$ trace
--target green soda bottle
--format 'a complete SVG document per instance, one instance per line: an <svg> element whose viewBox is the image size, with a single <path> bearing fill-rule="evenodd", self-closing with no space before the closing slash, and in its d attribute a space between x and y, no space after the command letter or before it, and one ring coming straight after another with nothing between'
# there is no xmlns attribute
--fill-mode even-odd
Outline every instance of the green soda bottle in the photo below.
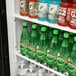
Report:
<svg viewBox="0 0 76 76"><path fill-rule="evenodd" d="M47 49L48 45L47 47L46 39L47 40L46 36L46 32L47 28L46 27L42 27L41 29L41 33L40 37L39 44L37 47L37 58L36 56L38 62L39 61L41 63L43 63L45 60Z"/></svg>
<svg viewBox="0 0 76 76"><path fill-rule="evenodd" d="M76 36L74 36L74 42L71 55L68 62L68 66L67 69L68 67L69 76L76 76Z"/></svg>
<svg viewBox="0 0 76 76"><path fill-rule="evenodd" d="M59 30L53 30L53 37L51 41L50 40L50 45L48 51L47 49L47 53L46 62L49 67L54 67L55 65L57 54L59 50L58 45L59 42L58 39Z"/></svg>
<svg viewBox="0 0 76 76"><path fill-rule="evenodd" d="M27 48L29 44L29 38L28 27L28 23L27 22L23 22L23 29L21 37L20 46L20 50L22 55L26 55L28 50L27 49Z"/></svg>
<svg viewBox="0 0 76 76"><path fill-rule="evenodd" d="M57 60L57 65L58 71L65 72L66 70L66 69L68 62L68 58L70 54L69 51L70 51L69 48L69 33L65 32L63 38L64 36L64 39L61 45L60 52L58 53Z"/></svg>
<svg viewBox="0 0 76 76"><path fill-rule="evenodd" d="M38 36L37 29L37 25L35 24L32 25L32 30L30 36L30 42L28 43L30 43L28 47L28 53L29 57L35 59L36 53L36 49L38 42Z"/></svg>

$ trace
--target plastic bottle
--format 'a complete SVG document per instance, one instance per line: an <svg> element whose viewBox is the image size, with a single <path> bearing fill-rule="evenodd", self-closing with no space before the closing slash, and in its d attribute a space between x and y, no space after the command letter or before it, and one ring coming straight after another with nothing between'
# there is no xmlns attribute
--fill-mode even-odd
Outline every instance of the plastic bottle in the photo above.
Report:
<svg viewBox="0 0 76 76"><path fill-rule="evenodd" d="M59 9L59 5L61 1L62 0L49 0L48 3L48 22L53 23L54 23L54 24L58 22L58 15Z"/></svg>
<svg viewBox="0 0 76 76"><path fill-rule="evenodd" d="M28 0L20 0L20 15L25 16L29 15L28 14L28 7L29 3L28 5Z"/></svg>
<svg viewBox="0 0 76 76"><path fill-rule="evenodd" d="M37 25L35 24L32 25L32 30L30 36L30 43L28 47L28 53L29 57L35 59L36 57L35 58L36 54L36 50L38 42L38 36L37 29Z"/></svg>
<svg viewBox="0 0 76 76"><path fill-rule="evenodd" d="M37 16L38 12L37 14L38 8L38 0L29 0L29 17L32 18L37 18Z"/></svg>
<svg viewBox="0 0 76 76"><path fill-rule="evenodd" d="M70 56L70 52L68 51L70 51L69 46L70 48L69 41L69 33L65 32L63 37L64 37L63 41L61 45L60 52L58 53L57 60L57 65L58 71L63 72L65 72L67 68L68 62L68 57Z"/></svg>
<svg viewBox="0 0 76 76"><path fill-rule="evenodd" d="M47 40L46 36L46 32L47 28L46 27L42 27L41 30L41 34L39 39L39 43L37 47L37 54L36 52L37 56L36 54L37 61L41 62L42 64L45 60L46 55L48 44L47 46L46 40Z"/></svg>
<svg viewBox="0 0 76 76"><path fill-rule="evenodd" d="M58 20L58 24L61 26L69 26L70 16L72 5L72 4L71 0L62 0L62 4L61 2L59 12Z"/></svg>
<svg viewBox="0 0 76 76"><path fill-rule="evenodd" d="M69 24L72 29L76 29L76 0L73 0L73 6L71 12L71 18Z"/></svg>
<svg viewBox="0 0 76 76"><path fill-rule="evenodd" d="M68 66L67 69L68 67L69 76L76 76L76 34L74 37L74 42L71 55L68 62Z"/></svg>
<svg viewBox="0 0 76 76"><path fill-rule="evenodd" d="M18 71L17 74L17 76L27 76L27 70L28 70L26 66L24 61L20 61L17 71Z"/></svg>
<svg viewBox="0 0 76 76"><path fill-rule="evenodd" d="M26 55L28 51L27 48L29 44L29 38L28 27L28 23L27 22L23 22L23 29L21 37L20 46L20 50L22 55Z"/></svg>
<svg viewBox="0 0 76 76"><path fill-rule="evenodd" d="M47 15L48 7L47 0L38 0L38 20L45 21L47 21Z"/></svg>
<svg viewBox="0 0 76 76"><path fill-rule="evenodd" d="M50 43L49 50L48 48L47 53L46 62L48 66L53 68L54 66L55 68L55 64L58 51L58 43L59 43L58 39L58 35L59 31L57 30L53 30L53 37Z"/></svg>

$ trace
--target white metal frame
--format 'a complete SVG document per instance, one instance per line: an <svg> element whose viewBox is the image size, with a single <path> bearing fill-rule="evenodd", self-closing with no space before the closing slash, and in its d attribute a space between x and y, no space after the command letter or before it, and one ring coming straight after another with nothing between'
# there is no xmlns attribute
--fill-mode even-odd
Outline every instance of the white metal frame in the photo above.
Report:
<svg viewBox="0 0 76 76"><path fill-rule="evenodd" d="M7 24L8 30L8 35L9 49L9 54L10 66L10 70L11 76L16 76L16 57L15 53L16 49L15 50L16 45L15 41L16 43L15 36L15 28L14 15L14 0L6 0L6 4L7 18L7 22L8 26Z"/></svg>
<svg viewBox="0 0 76 76"><path fill-rule="evenodd" d="M6 0L6 4L7 14L7 21L8 27L7 25L8 29L8 34L9 48L9 54L10 64L10 68L11 76L16 76L16 67L17 65L16 64L17 60L16 55L20 56L20 57L33 63L44 68L57 74L63 76L62 74L55 71L47 67L32 60L19 54L20 53L14 53L17 51L16 46L16 37L15 39L16 35L16 30L14 29L16 29L15 25L16 27L15 22L15 18L23 19L24 20L33 22L41 24L55 28L56 28L67 31L71 32L76 33L76 30L73 30L67 27L63 27L56 25L58 24L53 25L55 24L50 24L47 22L38 21L37 19L31 19L27 17L23 17L17 14L16 15L14 10L15 6L14 8L15 4L14 1L16 0Z"/></svg>

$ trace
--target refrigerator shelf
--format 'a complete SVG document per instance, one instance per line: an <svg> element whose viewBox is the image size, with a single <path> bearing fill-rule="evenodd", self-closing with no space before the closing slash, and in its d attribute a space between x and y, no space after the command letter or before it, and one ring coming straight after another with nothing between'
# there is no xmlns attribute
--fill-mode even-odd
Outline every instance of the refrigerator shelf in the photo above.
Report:
<svg viewBox="0 0 76 76"><path fill-rule="evenodd" d="M62 30L69 32L76 33L76 30L72 29L68 27L64 27L60 26L57 24L53 24L49 23L46 21L40 21L37 19L32 19L28 17L20 16L19 14L15 14L14 17L20 19L21 19L32 22L44 25L50 27Z"/></svg>
<svg viewBox="0 0 76 76"><path fill-rule="evenodd" d="M43 64L39 64L41 63L35 61L35 60L30 59L26 56L21 55L20 52L17 52L15 53L17 57L18 56L30 62L34 63L34 64L39 66L45 69L54 73L59 76L66 76L64 75L63 74L56 71L48 67Z"/></svg>

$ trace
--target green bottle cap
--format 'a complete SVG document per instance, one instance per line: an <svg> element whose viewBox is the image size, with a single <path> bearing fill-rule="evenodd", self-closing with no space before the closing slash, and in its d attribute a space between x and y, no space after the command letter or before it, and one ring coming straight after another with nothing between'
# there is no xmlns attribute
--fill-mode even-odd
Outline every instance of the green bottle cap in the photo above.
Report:
<svg viewBox="0 0 76 76"><path fill-rule="evenodd" d="M45 32L47 29L46 27L43 27L42 26L41 31Z"/></svg>
<svg viewBox="0 0 76 76"><path fill-rule="evenodd" d="M32 27L32 29L36 29L37 28L37 24L33 24Z"/></svg>
<svg viewBox="0 0 76 76"><path fill-rule="evenodd" d="M27 26L28 23L27 22L23 22L23 26Z"/></svg>
<svg viewBox="0 0 76 76"><path fill-rule="evenodd" d="M69 38L69 33L65 32L67 33L64 33L64 38Z"/></svg>
<svg viewBox="0 0 76 76"><path fill-rule="evenodd" d="M59 32L59 30L53 30L53 34L57 35Z"/></svg>
<svg viewBox="0 0 76 76"><path fill-rule="evenodd" d="M74 36L74 41L76 41L76 36Z"/></svg>

